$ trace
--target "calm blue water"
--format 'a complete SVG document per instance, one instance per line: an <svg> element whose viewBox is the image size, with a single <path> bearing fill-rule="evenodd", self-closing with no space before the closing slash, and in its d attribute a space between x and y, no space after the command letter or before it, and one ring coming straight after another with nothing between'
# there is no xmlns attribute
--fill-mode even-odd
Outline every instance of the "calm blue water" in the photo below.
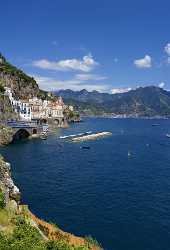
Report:
<svg viewBox="0 0 170 250"><path fill-rule="evenodd" d="M61 228L77 235L88 235L90 234L101 242L104 248L110 250L170 250L170 139L164 136L170 129L170 120L162 120L112 119L105 119L98 118L94 119L87 119L82 123L73 125L68 129L58 130L55 135L50 136L47 141L35 140L14 144L0 150L8 160L12 163L13 175L16 182L22 191L23 197L23 202L29 205L32 211L41 218L57 223ZM91 145L90 150L82 150L80 147L83 143L70 143L57 139L59 135L71 134L89 130L96 131L112 131L114 136L90 142L84 142L83 145ZM160 126L152 127L152 123L160 123ZM132 153L128 159L128 151Z"/></svg>

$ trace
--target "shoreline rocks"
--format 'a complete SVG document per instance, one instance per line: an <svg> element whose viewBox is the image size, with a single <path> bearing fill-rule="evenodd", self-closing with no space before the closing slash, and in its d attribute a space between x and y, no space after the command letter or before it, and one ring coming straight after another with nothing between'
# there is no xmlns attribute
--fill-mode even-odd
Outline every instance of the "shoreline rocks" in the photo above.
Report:
<svg viewBox="0 0 170 250"><path fill-rule="evenodd" d="M13 204L14 209L15 207L16 209L20 202L21 194L19 188L15 185L11 176L11 167L10 163L6 162L2 156L0 156L0 188L3 194L4 194L4 198L5 206L7 207L12 204Z"/></svg>
<svg viewBox="0 0 170 250"><path fill-rule="evenodd" d="M2 124L0 124L0 145L7 145L12 142L13 138L13 133L12 129Z"/></svg>

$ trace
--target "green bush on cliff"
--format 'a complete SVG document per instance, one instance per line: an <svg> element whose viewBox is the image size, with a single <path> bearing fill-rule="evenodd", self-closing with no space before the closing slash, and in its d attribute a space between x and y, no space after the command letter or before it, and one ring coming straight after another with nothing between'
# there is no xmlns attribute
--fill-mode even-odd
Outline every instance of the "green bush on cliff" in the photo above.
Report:
<svg viewBox="0 0 170 250"><path fill-rule="evenodd" d="M101 246L99 242L94 238L90 235L88 236L85 237L85 238L88 243L89 247L91 245L92 246L96 246L100 248L101 248Z"/></svg>
<svg viewBox="0 0 170 250"><path fill-rule="evenodd" d="M42 236L39 232L38 229L29 224L22 216L17 216L20 218L14 221L15 226L12 234L7 234L0 232L0 250L87 250L92 249L87 246L79 246L77 247L69 245L67 241L63 240L63 239L55 241L50 240L48 241L44 240Z"/></svg>
<svg viewBox="0 0 170 250"><path fill-rule="evenodd" d="M5 206L5 198L3 193L0 189L0 209L3 209Z"/></svg>

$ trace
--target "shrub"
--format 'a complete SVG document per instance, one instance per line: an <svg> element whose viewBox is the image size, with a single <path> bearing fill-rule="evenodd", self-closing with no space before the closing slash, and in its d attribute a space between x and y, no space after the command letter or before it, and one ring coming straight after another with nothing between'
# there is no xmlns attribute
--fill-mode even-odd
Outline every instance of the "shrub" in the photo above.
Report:
<svg viewBox="0 0 170 250"><path fill-rule="evenodd" d="M94 238L90 235L88 236L86 236L85 239L87 242L89 247L91 245L92 246L96 246L100 248L101 248L101 246L99 242Z"/></svg>
<svg viewBox="0 0 170 250"><path fill-rule="evenodd" d="M0 209L3 209L5 206L5 197L2 191L0 189Z"/></svg>

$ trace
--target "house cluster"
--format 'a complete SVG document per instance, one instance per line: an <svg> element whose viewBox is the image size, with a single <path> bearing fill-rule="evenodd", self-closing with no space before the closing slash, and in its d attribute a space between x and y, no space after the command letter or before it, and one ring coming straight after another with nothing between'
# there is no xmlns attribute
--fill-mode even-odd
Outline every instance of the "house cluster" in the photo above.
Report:
<svg viewBox="0 0 170 250"><path fill-rule="evenodd" d="M73 106L66 106L63 101L61 97L60 97L55 101L43 100L36 97L31 98L33 99L25 100L16 100L14 97L11 89L6 87L5 89L5 93L9 98L14 111L19 115L20 120L27 121L45 119L51 118L60 120L64 119L64 110L68 109L73 110Z"/></svg>

